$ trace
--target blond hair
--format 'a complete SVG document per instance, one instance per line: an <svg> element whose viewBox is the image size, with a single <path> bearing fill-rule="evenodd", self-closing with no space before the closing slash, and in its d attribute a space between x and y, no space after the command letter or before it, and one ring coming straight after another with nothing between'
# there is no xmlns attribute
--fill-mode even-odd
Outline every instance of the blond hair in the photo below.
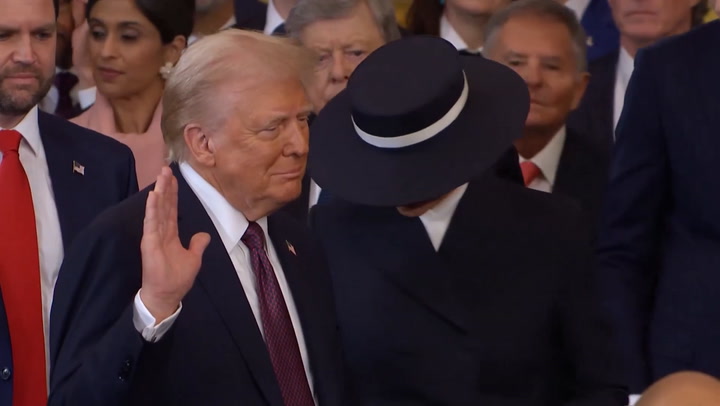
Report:
<svg viewBox="0 0 720 406"><path fill-rule="evenodd" d="M294 41L283 38L267 36L257 32L230 29L202 38L187 49L180 59L166 83L163 101L163 110L161 126L165 142L169 151L169 160L176 162L185 160L185 150L184 131L188 124L199 122L216 130L223 125L231 110L234 100L217 100L223 96L222 88L239 83L254 83L260 78L280 78L297 77L307 90L311 85L313 68L317 59L312 52L297 45Z"/></svg>

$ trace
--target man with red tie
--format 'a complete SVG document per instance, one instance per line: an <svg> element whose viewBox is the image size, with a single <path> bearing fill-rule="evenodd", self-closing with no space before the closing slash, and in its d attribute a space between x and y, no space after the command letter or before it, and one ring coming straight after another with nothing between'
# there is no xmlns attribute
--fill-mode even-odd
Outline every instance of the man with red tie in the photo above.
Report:
<svg viewBox="0 0 720 406"><path fill-rule="evenodd" d="M51 318L51 357L54 361L49 405L154 405L345 406L340 349L329 274L322 257L303 225L277 209L299 196L308 152L308 117L312 111L303 80L311 75L316 59L305 50L280 38L239 30L228 30L202 38L183 54L164 90L162 127L173 165L164 169L152 191L144 191L103 214L80 238L64 262Z"/></svg>
<svg viewBox="0 0 720 406"><path fill-rule="evenodd" d="M607 176L608 158L606 151L587 141L583 134L567 129L565 123L570 112L578 106L589 80L587 71L585 35L580 24L572 11L556 2L532 0L523 0L514 3L497 13L490 21L487 28L488 34L484 54L489 58L504 64L516 71L526 81L531 97L531 103L522 138L514 142L520 156L520 164L526 186L533 189L567 196L577 201L585 210L592 224L596 223Z"/></svg>
<svg viewBox="0 0 720 406"><path fill-rule="evenodd" d="M64 254L77 234L103 209L122 200L137 190L133 159L130 150L114 141L38 110L37 104L45 96L53 81L58 3L48 0L0 0L0 130L0 406L36 406L46 403L48 370L46 341L54 286Z"/></svg>

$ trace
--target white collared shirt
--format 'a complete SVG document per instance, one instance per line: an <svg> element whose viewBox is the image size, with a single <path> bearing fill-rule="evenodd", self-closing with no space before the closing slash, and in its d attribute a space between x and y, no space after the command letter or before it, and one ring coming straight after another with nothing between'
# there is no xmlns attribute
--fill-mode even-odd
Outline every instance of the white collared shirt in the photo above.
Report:
<svg viewBox="0 0 720 406"><path fill-rule="evenodd" d="M448 229L453 216L459 203L467 190L468 184L466 183L453 191L437 205L420 216L419 217L425 228L431 243L437 252L441 245L445 235Z"/></svg>
<svg viewBox="0 0 720 406"><path fill-rule="evenodd" d="M480 53L483 49L482 47L475 49L469 49L467 44L457 32L451 24L447 17L443 14L440 20L440 26L439 31L440 37L451 43L458 51L464 50L473 53Z"/></svg>
<svg viewBox="0 0 720 406"><path fill-rule="evenodd" d="M564 147L566 136L566 129L564 125L543 149L530 159L540 170L541 174L528 185L528 188L549 193L552 193L559 163ZM529 160L519 156L519 162L521 163Z"/></svg>
<svg viewBox="0 0 720 406"><path fill-rule="evenodd" d="M592 0L568 0L564 5L574 11L578 20L581 20L591 1Z"/></svg>
<svg viewBox="0 0 720 406"><path fill-rule="evenodd" d="M284 18L281 16L274 5L273 0L269 0L268 3L266 17L266 24L264 28L264 34L268 35L272 35L275 30L276 29L285 22Z"/></svg>
<svg viewBox="0 0 720 406"><path fill-rule="evenodd" d="M259 302L256 290L256 281L251 265L250 250L241 240L249 224L243 214L237 210L211 185L204 179L187 163L181 163L179 167L182 174L188 184L202 204L212 221L232 262L251 308L260 332L264 335ZM307 350L300 320L291 291L284 273L275 248L268 236L267 216L255 221L262 229L265 235L267 254L274 271L285 301L294 329L309 386L317 403L315 396L312 377ZM169 328L179 315L181 308L169 318L154 327L156 321L140 300L139 291L135 298L135 314L134 320L136 329L141 332L144 338L149 341L157 341Z"/></svg>
<svg viewBox="0 0 720 406"><path fill-rule="evenodd" d="M38 119L38 108L36 105L14 129L22 135L19 151L20 161L26 173L31 190L34 209L38 241L43 322L45 341L46 366L49 365L49 353L48 340L49 318L55 285L64 253L61 229L44 148L40 134ZM0 164L2 161L2 153L0 153ZM49 367L45 370L49 375Z"/></svg>
<svg viewBox="0 0 720 406"><path fill-rule="evenodd" d="M616 78L614 90L613 123L613 131L617 126L618 122L624 106L625 94L631 77L634 70L634 58L621 46L619 54L618 62L616 70ZM614 137L614 130L613 132L613 139Z"/></svg>
<svg viewBox="0 0 720 406"><path fill-rule="evenodd" d="M319 199L322 189L312 178L310 181L309 199L309 203L308 205L309 209L310 209L318 203Z"/></svg>
<svg viewBox="0 0 720 406"><path fill-rule="evenodd" d="M77 84L71 91L70 95L73 103L79 105L81 110L84 110L90 107L95 101L96 95L95 93L97 88L93 87L86 89L78 89ZM40 109L53 115L57 109L60 95L58 89L53 85L39 104ZM59 68L56 68L56 74L65 71Z"/></svg>

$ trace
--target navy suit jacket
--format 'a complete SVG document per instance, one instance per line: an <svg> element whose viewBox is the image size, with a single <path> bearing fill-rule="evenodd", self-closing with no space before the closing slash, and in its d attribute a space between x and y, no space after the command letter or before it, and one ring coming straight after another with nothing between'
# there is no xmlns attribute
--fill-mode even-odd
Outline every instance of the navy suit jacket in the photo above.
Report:
<svg viewBox="0 0 720 406"><path fill-rule="evenodd" d="M58 117L39 111L38 116L40 135L44 148L61 229L63 248L67 252L78 233L86 226L104 209L123 200L138 190L133 155L127 147L110 138L78 126ZM4 303L0 296L0 371L4 371L0 376L0 406L12 406L12 352ZM73 171L73 161L85 167L84 176Z"/></svg>
<svg viewBox="0 0 720 406"><path fill-rule="evenodd" d="M585 138L596 147L601 149L606 153L611 150L614 143L614 107L615 85L619 55L619 49L615 49L613 52L590 63L588 69L591 76L588 86L579 107L568 116L567 123L568 129Z"/></svg>
<svg viewBox="0 0 720 406"><path fill-rule="evenodd" d="M353 385L361 405L373 406L428 405L558 406L563 405L626 406L627 395L617 354L612 346L611 331L593 292L592 251L577 206L557 196L528 189L492 175L471 182L458 206L438 252L434 249L419 218L402 217L395 208L379 208L355 205L334 200L311 210L312 227L327 253L334 286L344 347Z"/></svg>
<svg viewBox="0 0 720 406"><path fill-rule="evenodd" d="M586 137L568 128L565 143L558 166L554 185L553 192L576 200L582 207L588 219L588 223L592 230L596 230L607 184L609 159L608 150L599 148L591 143Z"/></svg>
<svg viewBox="0 0 720 406"><path fill-rule="evenodd" d="M599 260L607 283L607 302L621 323L622 339L634 392L641 391L651 382L669 373L683 369L698 370L720 377L720 307L717 302L720 295L720 187L717 174L720 167L720 82L715 78L720 67L720 54L708 51L720 42L720 22L712 22L683 35L668 39L639 53L627 93L625 106L616 132L617 138L598 249Z"/></svg>
<svg viewBox="0 0 720 406"><path fill-rule="evenodd" d="M581 23L588 37L588 60L592 61L598 58L606 55L618 49L619 45L619 32L614 22L608 0L591 0L591 1L581 19Z"/></svg>
<svg viewBox="0 0 720 406"><path fill-rule="evenodd" d="M250 405L284 406L265 344L230 258L209 216L176 167L172 166L179 183L178 224L180 240L187 246L191 237L198 232L209 232L211 241L203 257L203 263L194 285L183 300L183 308L173 326L163 338L155 343L147 343L133 326L133 300L141 285L141 261L140 248L146 199L149 188L104 213L80 237L66 259L56 287L56 297L51 318L51 355L53 362L49 406L176 405ZM318 403L322 406L345 406L343 375L331 283L324 260L307 235L306 228L281 212L268 218L269 236L275 246L299 314L306 343ZM288 242L294 246L295 255L287 248Z"/></svg>
<svg viewBox="0 0 720 406"><path fill-rule="evenodd" d="M263 31L266 24L267 8L267 4L261 2L257 0L234 0L234 6L236 21L235 28L259 31Z"/></svg>

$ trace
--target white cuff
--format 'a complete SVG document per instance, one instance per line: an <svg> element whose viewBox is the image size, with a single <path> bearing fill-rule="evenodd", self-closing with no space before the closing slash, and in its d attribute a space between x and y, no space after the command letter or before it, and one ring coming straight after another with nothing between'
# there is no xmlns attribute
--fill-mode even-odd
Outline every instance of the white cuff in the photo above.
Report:
<svg viewBox="0 0 720 406"><path fill-rule="evenodd" d="M133 319L133 323L136 329L143 337L148 342L154 343L160 340L172 326L177 318L182 308L182 304L180 304L177 310L170 316L158 324L156 326L156 320L145 306L140 297L140 292L139 290L134 299Z"/></svg>
<svg viewBox="0 0 720 406"><path fill-rule="evenodd" d="M97 88L95 87L79 90L77 93L77 98L81 109L84 110L88 108L94 104L96 99L96 92Z"/></svg>
<svg viewBox="0 0 720 406"><path fill-rule="evenodd" d="M631 394L629 397L629 406L633 406L640 400L641 396L642 395L635 394Z"/></svg>

